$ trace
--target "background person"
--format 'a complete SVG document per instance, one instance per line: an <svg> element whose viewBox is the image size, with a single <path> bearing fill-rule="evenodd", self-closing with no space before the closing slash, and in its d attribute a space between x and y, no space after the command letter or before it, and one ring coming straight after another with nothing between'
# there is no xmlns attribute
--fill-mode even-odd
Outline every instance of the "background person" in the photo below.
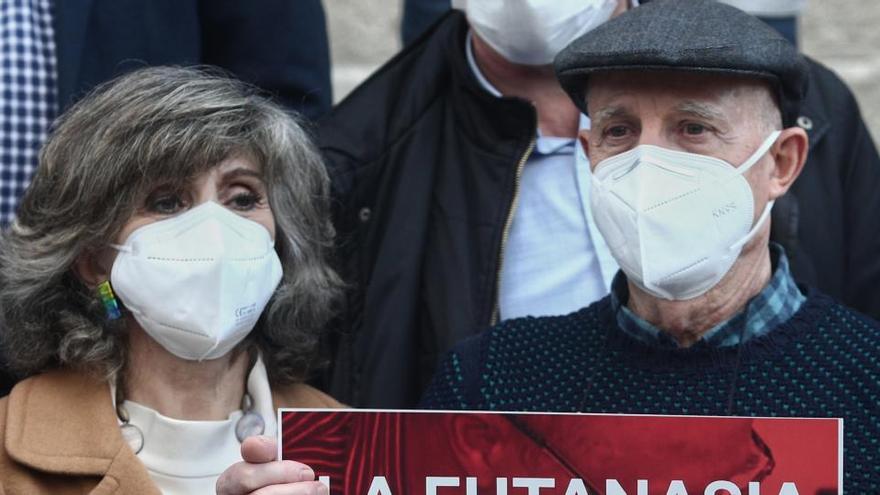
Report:
<svg viewBox="0 0 880 495"><path fill-rule="evenodd" d="M775 29L793 44L798 45L797 26L798 18L806 6L807 0L719 0L758 17ZM451 0L405 0L403 9L402 32L403 45L406 45L413 41L418 35L426 31L432 23L441 17L451 6ZM646 0L637 1L633 4L647 3Z"/></svg>
<svg viewBox="0 0 880 495"><path fill-rule="evenodd" d="M455 10L355 90L319 124L319 145L327 160L333 184L341 271L353 288L334 348L335 356L329 390L344 401L358 406L409 407L415 405L443 353L464 337L493 322L522 315L566 313L605 294L616 267L591 219L586 194L589 170L575 143L576 132L588 124L558 85L550 65L554 55L571 40L627 8L628 0L528 1L473 0L456 3L465 11Z"/></svg>
<svg viewBox="0 0 880 495"><path fill-rule="evenodd" d="M571 44L555 60L562 86L593 121L580 138L593 166L592 205L596 221L621 267L608 297L567 316L513 319L461 344L445 362L422 403L429 408L486 409L626 413L844 418L845 489L867 494L880 490L880 470L872 459L880 429L878 415L880 324L814 290L796 286L783 248L769 241L769 211L802 172L808 148L806 131L794 125L808 75L808 66L787 41L751 16L711 0L656 0L605 24ZM646 35L621 38L619 32L638 32Z"/></svg>
<svg viewBox="0 0 880 495"><path fill-rule="evenodd" d="M723 2L756 16L775 29L794 45L798 46L798 20L801 14L806 7L807 0L720 0Z"/></svg>
<svg viewBox="0 0 880 495"><path fill-rule="evenodd" d="M7 227L36 167L38 152L46 137L51 121L97 84L142 66L207 64L223 67L243 80L256 84L286 105L310 118L316 118L329 110L331 101L329 52L324 13L320 0L262 0L254 2L222 0L8 0L0 3L0 60L3 70L0 80L0 227Z"/></svg>
<svg viewBox="0 0 880 495"><path fill-rule="evenodd" d="M42 153L40 166L15 220L0 242L0 319L3 325L2 344L13 370L26 378L0 404L0 490L8 494L81 493L112 485L121 493L210 493L222 471L240 459L240 442L249 435L275 434L275 407L333 407L339 403L302 383L312 366L319 332L330 316L340 281L325 260L333 231L327 218L328 179L319 155L299 126L282 108L254 94L254 90L239 82L192 69L152 68L139 70L100 87L62 116ZM289 462L278 468L301 482L289 493L318 493L313 471Z"/></svg>
<svg viewBox="0 0 880 495"><path fill-rule="evenodd" d="M450 4L450 0L404 0L401 22L401 39L404 46L414 41L451 8Z"/></svg>

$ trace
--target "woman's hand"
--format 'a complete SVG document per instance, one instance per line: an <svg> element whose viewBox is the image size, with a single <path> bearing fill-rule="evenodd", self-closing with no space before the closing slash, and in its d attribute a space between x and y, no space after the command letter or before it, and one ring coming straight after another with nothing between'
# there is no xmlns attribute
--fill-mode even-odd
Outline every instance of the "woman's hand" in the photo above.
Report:
<svg viewBox="0 0 880 495"><path fill-rule="evenodd" d="M276 461L277 445L274 439L264 436L256 436L245 439L241 446L242 461L232 465L222 473L216 484L217 495L329 495L329 491L325 484L315 481L315 472L306 465L292 461Z"/></svg>

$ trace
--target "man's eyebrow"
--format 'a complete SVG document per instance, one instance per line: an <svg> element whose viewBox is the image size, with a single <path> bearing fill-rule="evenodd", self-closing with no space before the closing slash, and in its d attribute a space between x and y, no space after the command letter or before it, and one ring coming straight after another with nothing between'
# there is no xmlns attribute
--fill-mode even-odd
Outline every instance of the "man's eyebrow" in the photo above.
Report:
<svg viewBox="0 0 880 495"><path fill-rule="evenodd" d="M702 118L706 120L717 121L725 120L727 116L714 105L692 100L690 101L685 101L675 106L678 113L685 113L694 115Z"/></svg>
<svg viewBox="0 0 880 495"><path fill-rule="evenodd" d="M603 108L595 112L591 112L591 119L595 122L599 122L618 117L628 116L631 113L624 107L618 106L609 107Z"/></svg>

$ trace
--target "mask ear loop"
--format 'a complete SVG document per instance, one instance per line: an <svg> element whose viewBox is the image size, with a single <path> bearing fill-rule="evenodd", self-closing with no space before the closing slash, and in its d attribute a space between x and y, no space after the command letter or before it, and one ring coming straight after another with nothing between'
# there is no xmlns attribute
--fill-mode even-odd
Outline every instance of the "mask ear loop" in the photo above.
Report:
<svg viewBox="0 0 880 495"><path fill-rule="evenodd" d="M767 203L763 212L757 221L747 234L741 239L732 245L729 249L732 250L737 250L741 248L755 236L759 230L769 217L776 200L772 200Z"/></svg>
<svg viewBox="0 0 880 495"><path fill-rule="evenodd" d="M778 130L771 133L749 159L746 160L736 171L736 175L741 175L745 173L765 155L781 134L781 131ZM738 250L753 238L769 217L775 200L772 200L767 203L764 210L758 220L744 237L732 245L729 250Z"/></svg>
<svg viewBox="0 0 880 495"><path fill-rule="evenodd" d="M745 173L763 157L768 152L770 148L776 141L783 131L777 130L770 134L752 155L736 169L736 173L733 175L741 175Z"/></svg>

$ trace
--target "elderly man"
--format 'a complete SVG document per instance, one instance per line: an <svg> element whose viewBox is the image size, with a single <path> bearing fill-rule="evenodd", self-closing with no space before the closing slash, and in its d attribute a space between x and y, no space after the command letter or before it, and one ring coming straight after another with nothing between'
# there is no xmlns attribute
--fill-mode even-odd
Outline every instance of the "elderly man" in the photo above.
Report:
<svg viewBox="0 0 880 495"><path fill-rule="evenodd" d="M773 201L785 194L802 169L809 145L805 131L792 125L804 93L807 67L795 50L764 24L733 8L708 0L658 0L620 16L574 42L556 58L557 76L576 104L592 117L592 129L581 131L580 140L593 166L592 207L597 224L620 268L609 297L567 316L513 319L461 344L445 362L423 401L427 407L444 408L763 416L844 417L845 487L853 493L879 493L880 479L877 444L880 434L880 324L794 282L782 247L768 242Z"/></svg>
<svg viewBox="0 0 880 495"><path fill-rule="evenodd" d="M332 378L324 385L340 400L357 406L413 407L442 357L457 342L496 322L518 317L566 314L607 295L617 267L590 213L590 167L575 137L590 124L559 86L549 63L555 53L579 34L639 2L623 0L455 0L456 9L357 88L321 124L319 138L333 181L341 270L352 288L336 339ZM794 276L877 318L880 314L880 238L872 211L880 210L880 162L851 93L833 73L810 61L810 92L795 121L808 133L811 146L805 172L774 208L772 238L785 247Z"/></svg>

